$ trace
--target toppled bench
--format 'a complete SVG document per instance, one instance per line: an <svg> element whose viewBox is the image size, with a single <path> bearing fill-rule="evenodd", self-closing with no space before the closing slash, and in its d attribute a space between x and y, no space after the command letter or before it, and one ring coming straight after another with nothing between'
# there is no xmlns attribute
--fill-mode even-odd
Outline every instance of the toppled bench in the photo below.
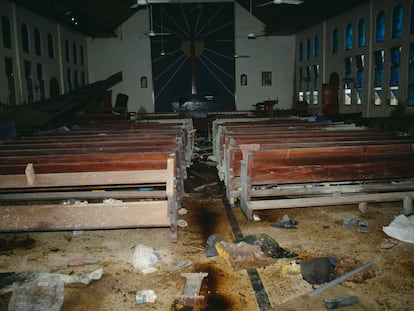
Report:
<svg viewBox="0 0 414 311"><path fill-rule="evenodd" d="M271 150L246 150L241 169L241 199L240 206L248 219L252 219L253 211L256 210L331 205L402 200L406 196L414 196L414 152L412 143L401 144L342 146L279 149Z"/></svg>

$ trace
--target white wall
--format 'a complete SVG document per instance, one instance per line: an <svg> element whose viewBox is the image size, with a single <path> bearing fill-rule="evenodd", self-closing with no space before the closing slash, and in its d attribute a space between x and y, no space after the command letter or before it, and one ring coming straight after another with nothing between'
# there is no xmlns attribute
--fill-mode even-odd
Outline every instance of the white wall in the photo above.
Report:
<svg viewBox="0 0 414 311"><path fill-rule="evenodd" d="M235 98L237 110L251 110L253 104L266 100L279 98L279 108L290 108L292 104L294 71L293 67L294 61L295 37L261 37L254 40L247 39L247 34L251 31L263 31L263 25L256 20L252 22L255 29L251 29L252 19L248 12L237 4L235 4L235 22L236 32L235 47L238 54L249 55L249 58L236 59L236 70L235 74L236 92ZM89 77L91 82L103 79L118 71L123 71L123 81L112 88L114 101L117 93L124 93L129 95L128 110L136 112L140 107L144 107L149 113L154 111L152 84L150 40L142 34L149 27L148 18L148 10L140 10L118 29L118 38L106 39L88 39L88 59ZM272 71L272 86L261 86L261 71ZM140 88L140 76L147 76L149 84L147 89ZM240 76L243 72L248 78L248 86L240 86Z"/></svg>
<svg viewBox="0 0 414 311"><path fill-rule="evenodd" d="M7 77L5 73L5 57L10 57L13 61L13 69L15 82L16 96L16 105L22 104L28 101L25 77L24 62L27 61L31 63L31 73L33 89L33 100L36 101L40 99L39 81L37 75L37 63L42 66L43 77L46 99L50 96L49 82L53 78L58 80L60 88L60 94L67 92L68 89L63 80L64 72L67 68L73 71L78 71L81 77L81 72L85 72L86 82L88 84L87 77L86 37L65 27L58 24L53 20L45 18L15 4L9 1L0 1L0 18L4 16L8 18L11 28L12 49L5 48L1 39L0 42L0 103L9 104ZM78 63L63 63L62 57L62 44L65 40L69 40L71 48L73 43L76 43L78 54ZM28 27L29 43L29 52L23 52L22 45L21 26L23 22ZM36 55L35 48L34 31L36 28L40 31L41 55ZM48 49L47 37L49 33L53 36L54 58L49 58ZM80 64L80 46L84 46L84 65Z"/></svg>
<svg viewBox="0 0 414 311"><path fill-rule="evenodd" d="M104 79L109 76L117 72L122 71L123 77L123 81L117 84L112 88L113 104L117 93L124 93L129 96L128 107L129 111L136 112L140 107L144 107L149 113L154 111L152 84L150 38L144 35L145 30L149 30L149 25L148 10L139 10L117 30L118 38L100 39L88 38L88 57L89 77L91 82ZM148 79L148 88L140 88L140 78L145 75Z"/></svg>
<svg viewBox="0 0 414 311"><path fill-rule="evenodd" d="M388 117L396 107L390 105L390 91L389 87L390 73L390 49L397 46L401 46L400 89L400 104L405 105L408 87L408 55L410 43L414 42L414 34L410 34L410 11L412 0L391 1L387 0L371 0L371 1L313 27L305 30L297 34L297 48L302 41L306 52L306 39L318 35L320 39L321 58L317 59L306 60L299 62L297 57L296 79L298 84L298 71L300 67L305 67L310 64L316 63L320 65L320 77L318 106L321 107L322 100L321 83L329 83L330 73L337 72L341 80L339 95L339 113L354 113L361 112L364 117ZM355 55L365 55L364 78L363 82L364 88L361 106L356 103L356 88L352 87L352 101L350 105L345 105L344 94L342 79L344 75L344 57L352 57L352 77L356 77L356 69ZM373 56L375 50L384 50L383 90L382 105L373 105L374 92L373 87L374 63ZM400 3L403 7L403 18L404 26L402 38L391 38L393 8ZM375 42L375 24L376 16L382 9L385 14L385 40L381 42ZM358 47L357 41L358 35L358 22L363 18L366 23L366 47ZM352 50L345 51L345 27L350 22L353 29L353 46ZM338 31L339 50L337 54L332 54L332 32L336 27ZM413 107L406 107L406 112L413 112Z"/></svg>

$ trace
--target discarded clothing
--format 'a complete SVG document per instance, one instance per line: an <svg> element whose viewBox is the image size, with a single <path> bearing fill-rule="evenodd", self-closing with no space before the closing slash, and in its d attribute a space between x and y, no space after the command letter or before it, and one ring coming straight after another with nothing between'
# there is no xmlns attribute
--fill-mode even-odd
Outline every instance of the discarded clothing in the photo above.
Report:
<svg viewBox="0 0 414 311"><path fill-rule="evenodd" d="M206 257L211 257L218 256L218 253L215 246L217 242L223 241L223 239L218 235L217 235L214 234L209 236L206 242L206 249L205 247L206 253Z"/></svg>
<svg viewBox="0 0 414 311"><path fill-rule="evenodd" d="M239 242L243 241L243 242L260 247L261 251L269 257L274 258L290 258L297 257L298 255L282 248L277 241L276 242L273 238L266 234L259 234L255 235L249 235L238 241Z"/></svg>

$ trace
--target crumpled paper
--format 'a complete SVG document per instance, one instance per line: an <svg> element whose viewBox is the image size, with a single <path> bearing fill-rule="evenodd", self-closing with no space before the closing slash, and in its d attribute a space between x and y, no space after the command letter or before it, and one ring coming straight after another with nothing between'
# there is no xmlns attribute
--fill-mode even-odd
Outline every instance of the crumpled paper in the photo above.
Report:
<svg viewBox="0 0 414 311"><path fill-rule="evenodd" d="M383 226L383 231L389 236L404 242L414 243L414 227L413 216L408 217L404 215L399 215L387 226Z"/></svg>

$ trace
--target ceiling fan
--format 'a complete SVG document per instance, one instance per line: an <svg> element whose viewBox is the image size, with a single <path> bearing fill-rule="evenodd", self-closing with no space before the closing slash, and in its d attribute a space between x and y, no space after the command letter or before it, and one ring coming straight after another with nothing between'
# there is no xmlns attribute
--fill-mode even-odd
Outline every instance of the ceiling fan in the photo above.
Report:
<svg viewBox="0 0 414 311"><path fill-rule="evenodd" d="M142 6L146 6L151 4L152 3L167 3L171 0L134 0L134 1L130 7L130 8L134 9L139 7Z"/></svg>
<svg viewBox="0 0 414 311"><path fill-rule="evenodd" d="M250 39L255 39L262 36L265 36L265 33L266 32L262 31L258 33L250 32L248 33L247 38ZM252 28L253 26L253 15L252 4L252 0L250 0L250 10L249 10L252 23Z"/></svg>
<svg viewBox="0 0 414 311"><path fill-rule="evenodd" d="M256 5L259 7L266 6L272 4L284 4L299 5L303 3L305 1L301 0L274 0L260 4Z"/></svg>
<svg viewBox="0 0 414 311"><path fill-rule="evenodd" d="M153 5L149 4L149 11L150 17L149 15L150 28L149 32L145 33L145 35L146 35L151 38L151 37L160 36L167 36L172 34L170 33L162 32L162 28L161 27L161 32L155 32L153 29L153 21L152 10L152 6ZM137 0L140 1L142 0Z"/></svg>

